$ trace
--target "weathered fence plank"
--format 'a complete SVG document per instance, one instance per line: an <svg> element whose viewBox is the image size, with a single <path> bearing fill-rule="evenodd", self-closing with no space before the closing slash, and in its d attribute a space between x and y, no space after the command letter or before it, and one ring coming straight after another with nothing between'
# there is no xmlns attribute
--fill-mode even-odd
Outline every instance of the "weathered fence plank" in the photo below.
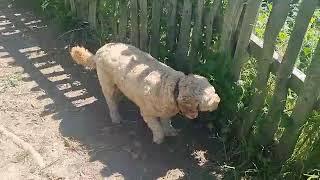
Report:
<svg viewBox="0 0 320 180"><path fill-rule="evenodd" d="M248 58L244 55L246 55L246 48L248 47L250 39L250 36L252 32L258 12L259 9L262 2L262 0L249 0L247 3L247 7L244 16L240 30L239 37L237 41L235 53L233 59L232 73L235 80L238 80L240 75L240 71L243 65Z"/></svg>
<svg viewBox="0 0 320 180"><path fill-rule="evenodd" d="M167 1L168 14L167 25L167 34L168 48L172 53L175 43L176 45L176 26L177 28L176 20L177 10L176 12L177 6L177 0L169 0L171 1Z"/></svg>
<svg viewBox="0 0 320 180"><path fill-rule="evenodd" d="M186 71L190 71L190 70L187 63L188 63L187 59L189 48L190 33L191 27L191 18L192 8L192 4L191 0L184 0L183 10L182 15L182 19L180 28L180 32L177 46L176 57L175 59L181 69L180 70Z"/></svg>
<svg viewBox="0 0 320 180"><path fill-rule="evenodd" d="M76 14L76 9L75 0L70 0L70 9L72 13L72 14Z"/></svg>
<svg viewBox="0 0 320 180"><path fill-rule="evenodd" d="M131 3L130 10L131 29L131 43L135 46L139 48L139 32L138 15L138 4L137 0L131 0L130 3Z"/></svg>
<svg viewBox="0 0 320 180"><path fill-rule="evenodd" d="M243 6L244 0L237 0L234 2L229 2L227 6L223 21L222 32L220 40L220 45L219 52L226 55L231 57L232 47L232 42L234 34L238 24Z"/></svg>
<svg viewBox="0 0 320 180"><path fill-rule="evenodd" d="M220 6L221 2L221 0L215 0L211 5L209 10L208 15L205 20L205 24L206 28L205 33L205 47L208 52L211 47L212 38L213 22L217 14L219 6Z"/></svg>
<svg viewBox="0 0 320 180"><path fill-rule="evenodd" d="M203 12L204 0L198 0L196 5L195 16L195 21L192 33L191 49L190 54L190 69L192 73L193 66L199 61L199 51L200 39L202 35L202 20Z"/></svg>
<svg viewBox="0 0 320 180"><path fill-rule="evenodd" d="M246 129L244 129L244 135L248 134L253 124L258 113L262 108L264 100L266 95L267 87L267 82L269 78L271 64L274 62L273 57L275 46L276 40L281 29L285 22L287 16L290 9L290 0L274 0L273 3L273 7L268 20L264 36L263 47L261 57L257 58L257 75L254 82L255 93L252 97L246 121L247 121L246 125ZM263 127L261 130L264 131Z"/></svg>
<svg viewBox="0 0 320 180"><path fill-rule="evenodd" d="M145 51L149 50L148 49L148 19L147 4L147 0L139 0L140 14L140 48Z"/></svg>
<svg viewBox="0 0 320 180"><path fill-rule="evenodd" d="M128 1L126 0L120 0L120 4L119 6L120 12L119 29L119 37L121 42L125 42L126 40L127 27L128 21L128 16L127 12L128 10Z"/></svg>
<svg viewBox="0 0 320 180"><path fill-rule="evenodd" d="M64 0L64 5L65 9L69 9L70 4L70 0Z"/></svg>
<svg viewBox="0 0 320 180"><path fill-rule="evenodd" d="M271 137L273 137L273 135L277 129L280 118L285 106L288 90L288 80L292 73L294 66L296 60L301 48L305 33L306 33L310 20L318 4L318 0L304 0L301 4L300 9L296 18L295 25L293 31L289 40L288 47L286 51L279 69L277 73L276 86L274 92L273 98L271 104L270 110L267 117L269 122L267 126ZM272 141L269 139L264 139L267 141Z"/></svg>
<svg viewBox="0 0 320 180"><path fill-rule="evenodd" d="M118 1L113 1L112 8L112 15L111 22L112 36L112 40L118 42L119 40L118 27L119 13L118 9L119 3Z"/></svg>
<svg viewBox="0 0 320 180"><path fill-rule="evenodd" d="M160 20L162 4L162 0L154 0L152 3L152 11L151 30L151 42L153 42L149 45L151 45L150 52L153 57L158 58L159 54L160 40Z"/></svg>
<svg viewBox="0 0 320 180"><path fill-rule="evenodd" d="M286 128L280 140L280 142L277 148L277 154L280 161L284 161L290 156L294 149L296 143L300 134L301 127L305 124L310 113L313 109L315 103L320 94L320 39L319 39L317 47L315 51L314 50L314 55L311 63L309 67L306 79L304 85L303 90L299 96L295 107L290 118L289 124Z"/></svg>
<svg viewBox="0 0 320 180"><path fill-rule="evenodd" d="M79 17L81 19L86 21L88 17L88 2L89 4L88 0L77 0L76 3L76 11L77 17Z"/></svg>
<svg viewBox="0 0 320 180"><path fill-rule="evenodd" d="M91 29L95 29L96 28L96 24L97 20L96 21L97 10L96 12L97 6L97 0L90 0L89 2L89 6L88 21Z"/></svg>

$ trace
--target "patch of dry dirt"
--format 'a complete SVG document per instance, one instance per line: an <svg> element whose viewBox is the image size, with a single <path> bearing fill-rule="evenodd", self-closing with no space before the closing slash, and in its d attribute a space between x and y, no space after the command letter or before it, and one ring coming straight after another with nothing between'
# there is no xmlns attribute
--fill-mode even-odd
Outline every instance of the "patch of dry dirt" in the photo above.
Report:
<svg viewBox="0 0 320 180"><path fill-rule="evenodd" d="M215 178L208 170L198 165L197 158L203 163L209 162L203 157L192 157L195 150L208 150L197 141L207 142L207 135L196 131L192 134L182 132L180 136L167 139L163 145L152 144L150 132L142 122L136 107L127 101L122 102L122 114L126 122L119 126L115 126L110 123L106 105L94 72L87 72L72 63L65 47L65 43L57 40L58 34L42 20L36 17L30 12L13 7L8 0L0 0L0 124L34 147L41 155L47 165L43 168L39 168L29 154L23 150L6 137L0 134L0 175L1 179L139 179L202 179L202 177Z"/></svg>

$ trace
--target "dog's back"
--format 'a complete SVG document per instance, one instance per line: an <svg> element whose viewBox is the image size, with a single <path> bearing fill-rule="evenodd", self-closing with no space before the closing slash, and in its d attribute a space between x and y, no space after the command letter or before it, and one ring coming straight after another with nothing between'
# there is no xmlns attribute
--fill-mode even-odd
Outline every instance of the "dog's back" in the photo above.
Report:
<svg viewBox="0 0 320 180"><path fill-rule="evenodd" d="M105 73L106 77L112 81L123 93L125 95L134 102L141 108L148 107L148 112L157 111L161 113L164 109L164 113L168 113L164 106L170 104L174 106L172 111L177 111L174 102L169 103L167 102L173 100L173 91L176 81L180 77L185 75L181 72L177 71L153 58L150 54L144 52L130 45L119 43L109 43L99 49L95 56L97 70L101 73ZM99 79L102 86L103 80Z"/></svg>

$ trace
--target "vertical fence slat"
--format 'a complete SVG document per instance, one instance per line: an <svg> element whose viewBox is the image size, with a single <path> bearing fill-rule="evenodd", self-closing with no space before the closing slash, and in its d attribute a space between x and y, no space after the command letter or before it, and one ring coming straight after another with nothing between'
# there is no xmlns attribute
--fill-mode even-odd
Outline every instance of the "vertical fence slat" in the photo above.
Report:
<svg viewBox="0 0 320 180"><path fill-rule="evenodd" d="M88 2L89 4L88 0L77 0L76 3L77 1L76 6L77 6L76 9L77 12L76 13L79 18L86 21L88 17Z"/></svg>
<svg viewBox="0 0 320 180"><path fill-rule="evenodd" d="M257 114L257 111L261 109L263 104L263 100L266 93L267 84L268 78L269 80L270 67L273 60L274 45L281 28L285 22L287 16L289 11L290 4L290 0L282 0L280 1L274 1L272 10L269 17L264 37L263 50L263 59L259 59L257 67L258 68L257 73L256 82L255 80L256 90L253 99L253 103L251 103L249 111L248 117L244 122L242 126L241 132L241 136L245 136L249 133ZM236 51L235 58L237 54L238 58L234 60L238 61L242 61L239 58L244 58L242 52ZM236 70L237 77L240 70L241 69ZM239 43L243 43L239 39ZM241 32L240 37L241 39Z"/></svg>
<svg viewBox="0 0 320 180"><path fill-rule="evenodd" d="M96 22L97 22L96 18L97 12L96 13L97 5L97 0L90 0L89 3L89 7L88 20L90 27L90 28L95 29L96 27Z"/></svg>
<svg viewBox="0 0 320 180"><path fill-rule="evenodd" d="M153 57L158 58L159 54L160 40L160 20L162 4L162 0L154 0L152 3L152 12L151 29L151 42L153 42L149 45L151 45L150 52Z"/></svg>
<svg viewBox="0 0 320 180"><path fill-rule="evenodd" d="M74 14L76 13L76 9L75 0L70 0L70 9L73 15Z"/></svg>
<svg viewBox="0 0 320 180"><path fill-rule="evenodd" d="M220 41L220 45L219 52L228 56L231 56L232 48L232 39L240 18L241 13L244 1L245 0L237 0L234 2L228 2L228 3L224 17L223 21L222 32Z"/></svg>
<svg viewBox="0 0 320 180"><path fill-rule="evenodd" d="M276 85L270 108L268 115L268 127L269 133L273 135L277 129L280 118L285 106L288 90L288 81L291 74L293 70L294 65L300 51L303 42L304 36L306 32L311 18L317 6L318 0L303 0L300 6L300 9L296 18L295 25L293 31L289 40L288 46L284 56L281 64L277 73ZM264 139L267 141L272 141L269 139Z"/></svg>
<svg viewBox="0 0 320 180"><path fill-rule="evenodd" d="M248 121L253 122L257 115L259 110L262 108L265 98L267 91L267 82L270 76L270 68L273 61L273 56L275 48L276 39L281 29L285 22L287 16L290 9L290 0L278 0L273 2L273 7L266 27L266 31L264 37L264 41L262 59L257 61L257 75L255 79L255 86L256 91L253 97L252 97L250 109L251 111L248 115ZM262 145L266 145L272 143L265 140L267 139L272 139L273 135L269 133L268 124L273 123L266 120L259 124L258 131L258 142Z"/></svg>
<svg viewBox="0 0 320 180"><path fill-rule="evenodd" d="M125 42L126 40L127 26L128 20L128 16L127 11L128 11L127 7L128 9L128 4L127 0L120 0L120 10L119 27L119 37L121 42Z"/></svg>
<svg viewBox="0 0 320 180"><path fill-rule="evenodd" d="M239 37L239 38L237 42L236 48L233 60L233 66L232 70L233 78L238 81L240 75L240 71L242 66L247 59L245 55L246 54L246 50L249 44L250 38L255 22L262 0L249 0L247 6L242 23L240 30Z"/></svg>
<svg viewBox="0 0 320 180"><path fill-rule="evenodd" d="M281 136L280 142L277 148L277 153L279 160L283 161L287 159L293 151L299 136L301 127L306 123L308 116L313 109L313 107L317 100L320 94L320 38L318 44L313 56L312 61L308 69L307 76L305 81L304 86L302 91L298 98L297 103L290 118L290 121L288 126L285 130L282 137Z"/></svg>
<svg viewBox="0 0 320 180"><path fill-rule="evenodd" d="M175 59L181 69L178 70L188 71L190 70L187 63L188 63L187 58L188 53L189 49L190 32L191 28L191 18L192 8L192 4L191 0L184 0L183 8L181 25L180 27L180 31L177 48L176 54L176 58Z"/></svg>
<svg viewBox="0 0 320 180"><path fill-rule="evenodd" d="M200 39L202 35L202 20L203 12L204 0L198 0L196 5L195 16L195 21L192 34L191 50L190 55L190 67L191 72L192 70L193 65L199 61L199 51Z"/></svg>
<svg viewBox="0 0 320 180"><path fill-rule="evenodd" d="M206 29L205 34L205 45L207 52L210 49L211 45L212 38L213 22L217 14L219 6L220 6L221 0L215 0L211 5L209 9L208 15L205 20Z"/></svg>
<svg viewBox="0 0 320 180"><path fill-rule="evenodd" d="M139 33L138 16L138 4L137 0L132 0L130 1L131 5L130 8L130 12L131 18L130 16L131 24L131 43L135 46L139 48Z"/></svg>
<svg viewBox="0 0 320 180"><path fill-rule="evenodd" d="M118 10L118 3L117 1L113 1L112 8L113 6L113 10L112 25L112 39L115 41L119 41L118 26L118 17L119 19L118 13L119 15Z"/></svg>
<svg viewBox="0 0 320 180"><path fill-rule="evenodd" d="M167 32L168 33L167 37L168 45L168 49L171 51L173 51L174 46L176 43L176 27L177 29L176 19L177 11L176 13L177 7L177 0L169 0L171 1L167 1L168 12L167 29L168 29Z"/></svg>
<svg viewBox="0 0 320 180"><path fill-rule="evenodd" d="M148 45L148 28L147 30L148 23L148 19L147 4L147 0L139 0L140 14L140 47L143 51L147 51Z"/></svg>
<svg viewBox="0 0 320 180"><path fill-rule="evenodd" d="M64 5L65 9L69 9L70 1L71 0L64 0Z"/></svg>

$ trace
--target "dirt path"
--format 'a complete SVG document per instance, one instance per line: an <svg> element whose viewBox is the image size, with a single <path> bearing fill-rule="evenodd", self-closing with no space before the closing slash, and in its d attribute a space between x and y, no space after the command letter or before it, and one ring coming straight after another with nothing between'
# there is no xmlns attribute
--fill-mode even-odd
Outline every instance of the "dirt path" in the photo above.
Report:
<svg viewBox="0 0 320 180"><path fill-rule="evenodd" d="M0 179L104 179L156 179L162 177L162 179L177 179L180 175L185 179L211 179L215 177L222 177L201 166L206 161L199 150L207 150L206 144L208 139L207 134L194 127L190 129L190 123L184 126L184 131L177 137L168 139L163 145L156 145L152 143L151 134L142 121L135 106L125 100L121 106L122 114L126 122L119 126L113 126L110 122L105 102L96 78L94 72L87 72L72 63L63 42L57 40L58 35L42 21L31 13L11 6L8 0L0 0L0 124L33 146L45 160L46 167L41 169L37 167L30 155L21 149L9 139L0 134ZM193 152L198 152L199 159L193 157ZM218 145L214 148L219 149ZM167 174L167 178L163 177Z"/></svg>

